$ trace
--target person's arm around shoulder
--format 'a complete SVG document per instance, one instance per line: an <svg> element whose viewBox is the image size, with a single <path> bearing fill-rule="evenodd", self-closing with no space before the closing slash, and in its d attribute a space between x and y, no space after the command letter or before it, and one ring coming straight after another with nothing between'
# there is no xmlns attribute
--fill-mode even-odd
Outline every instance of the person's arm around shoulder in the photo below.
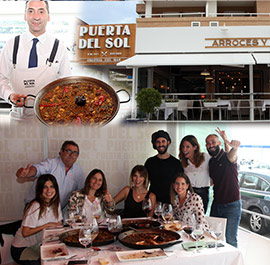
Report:
<svg viewBox="0 0 270 265"><path fill-rule="evenodd" d="M29 163L26 168L22 168L18 169L16 173L18 183L22 183L30 181L34 181L37 173L37 171L36 167L32 166Z"/></svg>
<svg viewBox="0 0 270 265"><path fill-rule="evenodd" d="M149 199L150 197L152 207L150 213L149 211L148 217L153 217L156 204L156 196L155 194L151 192L149 195Z"/></svg>
<svg viewBox="0 0 270 265"><path fill-rule="evenodd" d="M228 151L227 156L229 160L231 163L235 163L237 159L237 154L238 148L240 145L240 141L236 140L232 140L231 142L227 141L228 144L231 148L229 152Z"/></svg>
<svg viewBox="0 0 270 265"><path fill-rule="evenodd" d="M115 204L116 204L124 200L126 200L127 197L130 190L130 188L131 187L127 186L125 187L115 196L114 197Z"/></svg>

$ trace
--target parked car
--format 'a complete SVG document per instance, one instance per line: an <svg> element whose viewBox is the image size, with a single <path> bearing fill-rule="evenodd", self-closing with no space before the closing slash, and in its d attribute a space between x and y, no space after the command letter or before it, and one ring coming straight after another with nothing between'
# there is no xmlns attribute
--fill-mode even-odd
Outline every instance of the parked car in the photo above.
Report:
<svg viewBox="0 0 270 265"><path fill-rule="evenodd" d="M270 217L270 170L269 173L262 173L258 171L254 172L246 171L239 171L239 179L241 195L242 203L242 209L246 209L250 211L256 212ZM248 217L249 226L251 231L261 234L263 234L270 230L270 220L255 214L250 214L242 212L242 217Z"/></svg>

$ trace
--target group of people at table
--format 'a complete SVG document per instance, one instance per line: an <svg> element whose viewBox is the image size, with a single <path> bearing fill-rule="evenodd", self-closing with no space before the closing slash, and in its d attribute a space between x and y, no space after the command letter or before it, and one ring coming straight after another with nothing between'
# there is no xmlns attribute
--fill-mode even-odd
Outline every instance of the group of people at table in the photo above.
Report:
<svg viewBox="0 0 270 265"><path fill-rule="evenodd" d="M99 205L106 216L110 217L115 211L115 205L124 200L124 210L121 218L153 217L155 206L157 202L172 204L174 219L186 222L187 216L193 216L197 224L202 225L204 229L210 229L204 216L208 206L210 184L214 187L214 198L211 208L211 216L227 218L226 235L226 242L237 247L237 231L240 220L241 210L241 204L237 171L237 152L240 142L236 140L228 141L225 132L217 128L217 134L209 134L206 139L207 154L200 151L200 146L195 136L191 135L185 136L181 141L179 148L179 160L170 154L167 149L171 143L170 135L166 131L160 130L152 134L152 140L153 148L157 150L158 154L147 159L144 165L136 165L132 170L130 176L130 186L125 187L114 197L109 193L105 176L101 169L93 169L85 179L83 171L76 161L79 155L79 147L74 141L65 141L62 146L58 157L48 159L37 164L18 169L16 174L18 182L33 181L34 182L26 197L26 205L22 224L16 234L11 247L11 253L14 260L20 264L40 264L40 259L34 260L26 260L24 254L29 248L33 249L41 243L43 229L61 225L63 220L62 211L68 209L78 209L88 215L93 211L95 205ZM142 209L142 201L149 197L152 206L147 215ZM222 149L218 133L224 142L225 150Z"/></svg>

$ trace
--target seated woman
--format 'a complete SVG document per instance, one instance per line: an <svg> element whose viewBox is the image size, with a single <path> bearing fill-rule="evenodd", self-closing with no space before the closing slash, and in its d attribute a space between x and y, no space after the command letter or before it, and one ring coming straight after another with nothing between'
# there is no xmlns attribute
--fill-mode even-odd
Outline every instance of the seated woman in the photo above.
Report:
<svg viewBox="0 0 270 265"><path fill-rule="evenodd" d="M184 173L178 173L174 179L173 183L172 183L170 192L171 202L173 204L174 216L177 219L181 221L185 224L188 220L192 219L193 214L195 218L196 224L201 224L204 229L209 229L208 224L204 216L204 211L203 204L202 200L200 196L194 192L189 179Z"/></svg>
<svg viewBox="0 0 270 265"><path fill-rule="evenodd" d="M40 264L39 251L39 246L42 241L42 229L50 227L54 227L62 225L62 216L60 204L58 184L54 176L49 174L45 174L40 176L37 181L36 190L36 195L34 200L28 204L27 209L26 207L21 227L18 230L12 243L11 250L11 255L16 263L25 265L34 264L32 265Z"/></svg>
<svg viewBox="0 0 270 265"><path fill-rule="evenodd" d="M154 193L148 191L147 188L149 183L147 170L144 166L140 165L136 165L132 170L130 176L130 185L123 188L114 198L116 204L124 200L124 212L122 217L125 218L147 217L152 217L154 213L154 210L156 202L156 197ZM147 215L142 209L142 203L145 198L150 198L151 202L151 210Z"/></svg>
<svg viewBox="0 0 270 265"><path fill-rule="evenodd" d="M115 209L115 204L110 193L108 192L107 185L104 173L99 169L93 169L86 178L85 183L83 189L78 191L74 191L69 199L68 209L74 209L78 208L80 212L85 214L86 217L90 218L94 215L98 221L98 219L102 220L104 213L113 214Z"/></svg>

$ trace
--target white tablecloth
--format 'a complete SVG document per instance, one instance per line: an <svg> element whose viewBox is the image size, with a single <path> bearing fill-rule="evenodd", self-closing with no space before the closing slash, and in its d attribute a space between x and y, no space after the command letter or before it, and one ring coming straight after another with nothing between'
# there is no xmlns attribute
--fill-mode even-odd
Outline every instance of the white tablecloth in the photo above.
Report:
<svg viewBox="0 0 270 265"><path fill-rule="evenodd" d="M270 100L264 100L262 106L262 111L266 111L266 106L270 106Z"/></svg>
<svg viewBox="0 0 270 265"><path fill-rule="evenodd" d="M213 249L203 249L198 253L194 251L184 251L180 243L171 247L164 249L168 257L164 258L147 260L142 261L142 265L177 265L181 264L186 265L204 265L202 264L211 265L244 265L243 258L241 251L225 243L223 243L226 247L221 247L217 250ZM114 252L105 250L103 251L99 251L97 256L91 257L91 264L98 265L98 258L105 258L109 260L109 265L116 264L138 264L138 261L126 262L120 262ZM86 249L80 248L68 247L69 254L71 255L75 254L79 255L75 258L83 257L86 253ZM52 261L42 261L42 265L63 265L67 263L67 260L56 260ZM133 250L124 246L119 242L117 240L114 245L121 246L124 251ZM187 241L187 237L185 233L181 232L181 236L184 241ZM110 244L111 245L100 247L101 248L106 248L113 245L114 244Z"/></svg>

